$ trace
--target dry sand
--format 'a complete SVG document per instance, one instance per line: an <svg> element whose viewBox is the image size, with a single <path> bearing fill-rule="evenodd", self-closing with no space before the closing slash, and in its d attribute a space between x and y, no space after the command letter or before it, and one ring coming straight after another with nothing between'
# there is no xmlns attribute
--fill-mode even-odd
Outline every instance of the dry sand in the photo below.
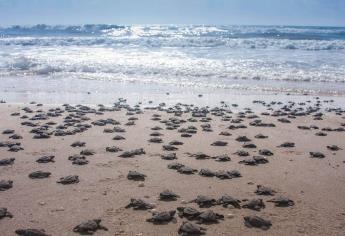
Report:
<svg viewBox="0 0 345 236"><path fill-rule="evenodd" d="M49 235L74 235L73 228L85 220L100 218L109 231L98 230L94 235L178 235L177 231L183 220L177 216L177 222L163 225L154 225L145 221L152 215L149 211L138 211L123 208L129 203L130 198L142 198L156 205L157 211L172 210L179 206L191 206L199 209L195 203L183 204L201 194L219 199L224 193L240 199L249 199L257 197L264 199L266 208L258 212L248 209L231 209L215 206L210 209L225 216L225 220L217 224L206 225L208 235L345 235L345 150L333 152L329 150L325 146L333 144L345 149L345 132L328 132L326 137L315 136L316 130L302 130L297 128L298 125L338 128L345 121L342 115L327 113L322 120L313 120L312 115L298 117L288 124L277 122L278 117L262 116L257 113L264 122L273 122L277 127L254 127L247 124L252 120L244 118L243 124L247 125L246 129L229 130L230 121L221 121L221 117L208 115L213 132L203 132L200 126L204 122L184 123L180 127L197 126L199 131L190 138L182 138L176 130L166 130L164 124L151 120L153 114L160 114L162 120L175 116L162 111L144 110L143 114L133 115L138 118L134 126L124 126L128 119L126 110L106 112L102 115L86 114L92 119L86 123L99 119L112 118L120 122L127 132L118 134L125 136L126 140L115 141L111 139L119 133L103 133L104 128L113 128L113 125L95 126L82 133L62 137L53 135L48 139L33 139L32 128L19 124L26 119L9 115L14 112L26 113L20 109L25 105L0 104L1 119L0 124L1 133L4 129L14 129L16 133L22 135L23 139L17 141L21 142L24 150L17 152L8 152L6 147L0 147L0 159L14 157L16 162L10 166L0 166L0 180L7 179L13 180L13 188L0 192L0 207L6 207L13 214L14 218L4 218L0 220L0 235L14 235L15 230L21 228L31 228L44 229ZM168 153L162 150L162 144L149 143L151 128L157 125L162 127L164 145L173 140L180 140L185 143L176 152L179 162L197 169L206 168L213 170L239 170L244 177L224 180L215 177L209 178L198 175L183 175L166 167L172 161L162 160L158 154ZM275 154L269 158L269 163L256 166L249 166L237 163L244 158L232 153L240 149L242 144L234 140L240 135L246 135L259 147L255 149L248 149L251 155L257 155L259 149L267 148ZM287 196L295 202L294 206L280 208L269 202L270 196L258 196L254 193L257 184L268 186L277 191L277 195ZM242 219L247 215L257 215L272 221L272 227L266 231L245 226ZM105 152L106 147L115 145L126 151L143 147L147 154L131 158L120 158L118 153ZM88 157L89 164L81 166L73 165L67 158L86 148L95 150L96 154ZM227 154L233 159L229 162L217 162L213 159L199 160L189 156L185 153L203 152L211 156ZM158 200L159 192L169 188L181 196L177 201L163 202ZM147 175L146 181L142 182L128 180L126 176L129 170L136 170ZM64 185L56 183L59 178L71 174L79 176L80 182L76 184ZM28 177L29 173L37 170L48 171L52 173L49 178L35 180ZM55 155L55 163L41 164L34 162L43 155ZM322 159L310 158L309 151L320 151L327 156ZM278 148L277 146L286 141L295 142L296 148ZM86 142L85 148L74 148L69 145L78 140ZM210 146L216 140L228 141L228 145L224 147ZM26 105L35 111L39 109L46 111L53 106L38 107L33 105ZM66 112L60 117L48 119L60 124L68 113ZM257 133L268 135L269 139L254 139ZM229 131L233 136L219 136L220 131ZM0 134L0 141L10 140L8 135ZM182 114L181 119L191 118L191 113ZM33 121L43 125L47 120ZM229 114L236 118L238 114ZM27 116L34 116L35 112Z"/></svg>

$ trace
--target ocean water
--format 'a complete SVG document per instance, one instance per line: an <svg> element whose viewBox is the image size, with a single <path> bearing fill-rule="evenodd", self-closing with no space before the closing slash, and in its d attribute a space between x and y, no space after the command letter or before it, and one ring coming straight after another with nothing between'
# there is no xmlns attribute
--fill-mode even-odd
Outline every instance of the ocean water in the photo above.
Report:
<svg viewBox="0 0 345 236"><path fill-rule="evenodd" d="M20 83L25 80L25 84L30 84L30 80L34 80L37 85L39 81L53 83L61 81L106 81L107 87L109 83L134 84L138 86L179 87L186 89L206 89L228 91L245 91L249 93L269 92L274 93L310 93L332 95L345 95L345 27L310 27L276 26L168 25L129 26L107 25L61 26L37 25L35 26L22 26L0 27L0 79Z"/></svg>

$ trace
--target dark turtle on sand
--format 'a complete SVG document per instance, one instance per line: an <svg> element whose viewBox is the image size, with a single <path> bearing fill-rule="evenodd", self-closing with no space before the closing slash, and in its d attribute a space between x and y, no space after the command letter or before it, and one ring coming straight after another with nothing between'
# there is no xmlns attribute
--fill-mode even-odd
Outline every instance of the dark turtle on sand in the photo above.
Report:
<svg viewBox="0 0 345 236"><path fill-rule="evenodd" d="M192 137L192 135L188 133L183 133L182 132L181 137L187 138Z"/></svg>
<svg viewBox="0 0 345 236"><path fill-rule="evenodd" d="M126 132L126 130L120 127L117 127L117 126L113 128L113 131L118 133L122 133Z"/></svg>
<svg viewBox="0 0 345 236"><path fill-rule="evenodd" d="M325 158L325 155L323 153L319 152L309 152L311 158L317 158L322 159L320 158Z"/></svg>
<svg viewBox="0 0 345 236"><path fill-rule="evenodd" d="M241 207L246 208L254 210L259 211L264 208L265 208L265 205L262 199L252 199L250 200Z"/></svg>
<svg viewBox="0 0 345 236"><path fill-rule="evenodd" d="M265 139L269 137L267 136L262 134L258 134L254 136L255 138L260 139Z"/></svg>
<svg viewBox="0 0 345 236"><path fill-rule="evenodd" d="M249 153L247 151L243 150L239 150L237 151L233 154L237 154L239 156L244 157L249 156Z"/></svg>
<svg viewBox="0 0 345 236"><path fill-rule="evenodd" d="M100 224L101 223L101 219L92 219L94 220L90 220L83 222L80 224L74 227L73 232L75 232L84 235L91 235L97 231L98 230L103 230L108 231L108 229Z"/></svg>
<svg viewBox="0 0 345 236"><path fill-rule="evenodd" d="M158 132L154 132L150 134L150 136L159 137L157 136L162 136L164 135Z"/></svg>
<svg viewBox="0 0 345 236"><path fill-rule="evenodd" d="M216 174L215 172L208 169L202 169L199 171L199 175L207 177L212 177L216 175Z"/></svg>
<svg viewBox="0 0 345 236"><path fill-rule="evenodd" d="M202 159L206 159L210 158L210 156L206 154L201 152L198 152L194 154L190 154L191 157L194 157L199 160Z"/></svg>
<svg viewBox="0 0 345 236"><path fill-rule="evenodd" d="M89 149L85 149L81 151L80 154L80 155L91 156L89 155L94 155L96 152L93 150Z"/></svg>
<svg viewBox="0 0 345 236"><path fill-rule="evenodd" d="M328 133L321 132L321 131L314 134L317 136L323 137L328 135L326 134Z"/></svg>
<svg viewBox="0 0 345 236"><path fill-rule="evenodd" d="M228 207L228 205L231 205L236 208L241 208L240 203L239 205L240 201L240 200L233 198L233 197L226 194L222 196L217 202L219 204L223 206L224 207Z"/></svg>
<svg viewBox="0 0 345 236"><path fill-rule="evenodd" d="M154 137L148 140L148 141L152 143L161 143L164 141L162 139L157 137Z"/></svg>
<svg viewBox="0 0 345 236"><path fill-rule="evenodd" d="M288 148L295 147L295 143L291 142L285 142L278 146L279 147L283 147Z"/></svg>
<svg viewBox="0 0 345 236"><path fill-rule="evenodd" d="M252 140L245 136L238 136L235 140L239 142L248 142Z"/></svg>
<svg viewBox="0 0 345 236"><path fill-rule="evenodd" d="M84 147L86 143L84 142L78 141L76 141L72 143L71 146L74 147Z"/></svg>
<svg viewBox="0 0 345 236"><path fill-rule="evenodd" d="M272 225L271 221L267 220L264 219L258 216L252 215L254 216L245 216L244 219L244 223L246 227L251 228L253 227L262 229L263 230L268 230Z"/></svg>
<svg viewBox="0 0 345 236"><path fill-rule="evenodd" d="M117 152L122 151L122 149L118 147L114 146L110 146L112 147L106 147L106 152Z"/></svg>
<svg viewBox="0 0 345 236"><path fill-rule="evenodd" d="M113 136L113 140L125 140L125 138L123 136L117 135L114 137Z"/></svg>
<svg viewBox="0 0 345 236"><path fill-rule="evenodd" d="M169 153L167 154L162 154L161 157L162 159L167 160L173 160L177 159L176 154L177 153Z"/></svg>
<svg viewBox="0 0 345 236"><path fill-rule="evenodd" d="M6 129L4 130L3 130L2 134L12 134L16 131L15 130L11 129Z"/></svg>
<svg viewBox="0 0 345 236"><path fill-rule="evenodd" d="M135 171L129 171L129 173L127 175L127 179L137 181L144 181L147 176L139 172Z"/></svg>
<svg viewBox="0 0 345 236"><path fill-rule="evenodd" d="M59 181L56 182L64 185L79 183L79 177L76 175L68 175L70 176L62 177L60 178Z"/></svg>
<svg viewBox="0 0 345 236"><path fill-rule="evenodd" d="M77 154L71 156L70 157L69 155L68 160L73 161L78 160L76 159L81 159L85 160L86 158L87 157Z"/></svg>
<svg viewBox="0 0 345 236"><path fill-rule="evenodd" d="M277 192L276 191L269 187L264 186L260 185L257 185L257 188L255 192L258 195L273 195Z"/></svg>
<svg viewBox="0 0 345 236"><path fill-rule="evenodd" d="M2 208L1 206L0 211L0 219L7 217L9 218L13 218L13 215L6 209L8 208Z"/></svg>
<svg viewBox="0 0 345 236"><path fill-rule="evenodd" d="M216 141L212 143L211 146L227 146L228 143L224 141Z"/></svg>
<svg viewBox="0 0 345 236"><path fill-rule="evenodd" d="M198 204L200 208L204 208L211 207L217 204L217 201L213 198L203 195L198 195L196 199L195 199L190 202L194 202Z"/></svg>
<svg viewBox="0 0 345 236"><path fill-rule="evenodd" d="M274 198L267 201L267 202L271 202L275 203L275 206L280 207L287 207L292 206L294 205L294 201L286 197L282 196L278 196Z"/></svg>
<svg viewBox="0 0 345 236"><path fill-rule="evenodd" d="M0 180L0 191L5 191L12 188L13 186L13 181L9 180Z"/></svg>
<svg viewBox="0 0 345 236"><path fill-rule="evenodd" d="M265 164L269 162L267 158L262 156L253 156L253 158L257 164Z"/></svg>
<svg viewBox="0 0 345 236"><path fill-rule="evenodd" d="M171 211L155 212L152 213L152 217L146 220L148 222L150 222L154 224L164 224L169 222L175 219L176 220L174 216L175 216L176 211L174 210Z"/></svg>
<svg viewBox="0 0 345 236"><path fill-rule="evenodd" d="M130 151L126 151L121 154L120 156L119 154L119 157L126 158L131 158L137 155L141 155L146 154L146 153L143 148L138 148L140 149L135 149Z"/></svg>
<svg viewBox="0 0 345 236"><path fill-rule="evenodd" d="M174 146L170 145L163 145L163 150L168 151L174 151L178 150L178 148Z"/></svg>
<svg viewBox="0 0 345 236"><path fill-rule="evenodd" d="M257 146L255 144L251 143L245 143L247 144L243 144L242 147L245 148L251 148L249 149L257 148Z"/></svg>
<svg viewBox="0 0 345 236"><path fill-rule="evenodd" d="M208 211L203 212L196 218L200 224L205 223L203 224L219 223L219 220L223 220L224 219L224 215L218 214L211 210L206 210Z"/></svg>
<svg viewBox="0 0 345 236"><path fill-rule="evenodd" d="M330 145L326 147L328 148L327 149L331 150L332 151L336 151L343 150L341 148L336 145Z"/></svg>
<svg viewBox="0 0 345 236"><path fill-rule="evenodd" d="M89 161L84 158L85 159L79 158L77 158L73 160L72 163L72 164L77 165L85 165L89 163Z"/></svg>
<svg viewBox="0 0 345 236"><path fill-rule="evenodd" d="M174 146L179 145L183 145L183 142L176 140L172 140L174 141L169 142L169 145L173 145Z"/></svg>
<svg viewBox="0 0 345 236"><path fill-rule="evenodd" d="M243 164L252 166L256 166L258 164L254 159L253 157L248 157L238 162L241 164Z"/></svg>
<svg viewBox="0 0 345 236"><path fill-rule="evenodd" d="M15 140L19 139L23 139L23 137L22 136L17 134L14 134L8 137L11 139L15 139Z"/></svg>
<svg viewBox="0 0 345 236"><path fill-rule="evenodd" d="M46 139L50 138L50 134L42 132L43 133L38 133L33 136L33 139Z"/></svg>
<svg viewBox="0 0 345 236"><path fill-rule="evenodd" d="M146 202L145 200L139 199L132 199L134 198L130 199L130 203L126 206L124 207L127 208L133 208L135 210L142 210L153 209L154 207L154 205Z"/></svg>
<svg viewBox="0 0 345 236"><path fill-rule="evenodd" d="M196 224L188 221L187 222L183 222L183 223L180 227L178 231L178 234L182 236L197 235L204 235L206 230L207 229L203 228Z"/></svg>
<svg viewBox="0 0 345 236"><path fill-rule="evenodd" d="M36 171L34 172L33 172L29 174L29 178L34 179L39 179L46 178L50 177L51 173L49 172L40 171Z"/></svg>
<svg viewBox="0 0 345 236"><path fill-rule="evenodd" d="M23 150L24 150L21 146L17 145L12 145L14 146L10 146L8 150L8 151L13 152L17 152Z"/></svg>
<svg viewBox="0 0 345 236"><path fill-rule="evenodd" d="M260 150L259 151L260 156L261 155L268 156L272 156L273 154L274 153L267 149L262 149Z"/></svg>
<svg viewBox="0 0 345 236"><path fill-rule="evenodd" d="M226 136L231 136L232 134L226 131L223 131L219 133L219 135Z"/></svg>
<svg viewBox="0 0 345 236"><path fill-rule="evenodd" d="M14 232L18 235L21 236L52 236L48 234L44 231L46 230L40 229L41 230L37 229L18 229Z"/></svg>
<svg viewBox="0 0 345 236"><path fill-rule="evenodd" d="M43 156L37 159L36 162L41 163L55 162L54 158L56 157L52 155L47 155L49 156Z"/></svg>
<svg viewBox="0 0 345 236"><path fill-rule="evenodd" d="M177 207L179 217L183 218L187 218L189 220L193 220L198 216L202 213L201 212L194 208L190 207Z"/></svg>
<svg viewBox="0 0 345 236"><path fill-rule="evenodd" d="M242 177L242 174L237 170L231 170L226 172L233 178L237 178Z"/></svg>
<svg viewBox="0 0 345 236"><path fill-rule="evenodd" d="M222 179L231 179L232 177L229 173L228 171L220 170L221 171L217 171L215 174L217 178Z"/></svg>
<svg viewBox="0 0 345 236"><path fill-rule="evenodd" d="M231 161L231 159L228 155L224 154L225 155L219 155L221 156L212 157L216 160L214 161L223 162Z"/></svg>
<svg viewBox="0 0 345 236"><path fill-rule="evenodd" d="M0 166L6 166L14 164L15 158L4 158L6 159L1 159L0 162Z"/></svg>
<svg viewBox="0 0 345 236"><path fill-rule="evenodd" d="M164 191L160 193L159 198L160 200L165 201L176 201L180 196L170 190L164 190Z"/></svg>
<svg viewBox="0 0 345 236"><path fill-rule="evenodd" d="M154 126L156 127L152 127L151 130L157 131L158 130L162 130L162 128L158 126Z"/></svg>
<svg viewBox="0 0 345 236"><path fill-rule="evenodd" d="M184 165L180 163L170 163L170 165L169 163L167 167L170 169L174 169L177 170L185 166L186 165Z"/></svg>
<svg viewBox="0 0 345 236"><path fill-rule="evenodd" d="M182 174L186 174L188 175L193 174L197 172L197 169L193 169L193 168L186 166L182 166L184 167L179 167L181 168L177 169L178 172Z"/></svg>

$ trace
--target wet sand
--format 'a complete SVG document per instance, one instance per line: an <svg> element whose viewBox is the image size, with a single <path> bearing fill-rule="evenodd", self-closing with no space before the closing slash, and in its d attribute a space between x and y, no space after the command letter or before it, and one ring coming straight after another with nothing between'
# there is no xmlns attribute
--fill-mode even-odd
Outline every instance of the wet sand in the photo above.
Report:
<svg viewBox="0 0 345 236"><path fill-rule="evenodd" d="M67 112L63 106L27 104L23 105L5 103L0 105L1 118L0 131L11 128L24 139L15 140L25 149L17 152L9 152L6 147L0 147L0 158L15 158L14 165L0 166L0 180L13 180L13 188L0 192L0 207L6 207L13 217L0 219L0 235L15 235L15 230L22 228L44 229L49 235L75 235L72 228L86 220L100 218L108 231L99 230L93 235L178 235L178 229L184 220L176 215L176 221L159 226L145 221L153 215L147 210L125 209L131 198L140 198L155 204L156 211L173 210L181 206L190 206L203 211L196 203L187 203L200 195L204 195L219 199L222 195L227 194L241 200L245 199L260 198L264 200L266 207L260 211L226 208L219 205L208 208L226 217L217 224L201 225L206 229L206 235L343 235L345 228L345 150L333 151L327 150L327 145L335 145L345 149L345 131L323 131L328 136L315 136L323 128L344 128L344 112L323 112L323 120L314 120L316 112L290 119L291 123L283 123L276 120L285 116L266 116L255 110L251 113L245 113L242 122L247 128L229 130L229 125L239 125L230 121L242 114L237 112L229 113L225 112L236 108L224 107L224 115L218 116L208 113L207 117L213 118L208 122L201 122L202 118L196 117L197 123L186 121L192 117L192 112L186 112L178 116L166 112L166 108L162 107L161 111L141 108L142 114L127 115L127 108L122 108L117 111L105 111L101 114L88 113L84 115L91 120L75 123L91 124L92 121L111 118L120 122L119 126L125 129L124 133L104 133L105 128L113 129L114 125L109 124L102 126L93 125L86 131L72 135L60 136L51 135L49 139L33 139L34 134L29 132L33 127L24 126L20 123L28 120L19 117L23 115L34 116L39 109L46 113L50 108L60 107L64 112L58 117L50 117L46 120L30 121L42 125L53 120L56 125L51 125L48 131L55 131L56 126L63 123L63 118L76 112ZM198 174L188 175L181 174L166 167L171 162L178 162L197 169L207 168L214 171L225 170L239 170L243 177L222 180L216 177L204 177ZM266 202L273 196L259 196L255 194L256 184L270 187L276 191L276 196L285 196L294 201L294 206L286 207L276 207L272 202ZM245 158L238 156L235 152L242 149L248 151L251 157L257 155L260 149L268 149L275 154L267 157L269 163L251 166L238 163ZM243 216L256 215L271 221L272 225L268 230L245 227L243 220ZM175 152L178 159L173 161L164 160L158 155L170 153L161 147L173 140L178 140L183 142ZM86 157L89 163L81 166L73 165L68 157L85 149L91 149L95 151L94 155ZM104 150L110 146L118 146L124 151L143 148L146 154L128 158L118 157L122 152L111 153ZM226 153L232 159L228 162L218 162L213 159L197 160L186 153L202 152L212 157ZM166 189L172 190L180 196L177 201L164 202L158 200L159 193ZM186 120L174 130L166 130L166 124L159 122L173 117ZM153 126L160 126L163 143L148 143ZM55 182L66 175L78 175L80 182L75 184L62 185ZM190 126L197 126L197 133L188 138L183 138L177 129ZM146 175L145 181L133 181L126 178L129 170L136 170ZM258 148L250 149L242 148L243 143L235 140L240 135L246 135ZM38 170L51 172L51 177L43 179L31 179L27 176L32 172ZM55 155L55 163L40 164L35 161L43 155ZM256 119L260 119L265 123L273 123L277 127L255 127L248 124ZM309 152L322 152L326 158L310 158ZM82 141L86 143L85 147L74 148L69 145L76 141ZM287 141L296 143L294 148L276 147ZM227 142L226 147L211 146L212 143L219 140ZM213 132L202 131L201 124L211 124ZM320 129L301 130L296 127L315 125ZM133 126L126 126L129 117L138 117ZM0 141L9 141L9 134L0 134ZM253 137L260 133L267 135L268 139L257 139ZM123 135L126 140L111 140L116 135ZM296 104L294 108L300 107L304 109L311 104ZM282 105L271 105L272 110L281 110ZM34 113L27 113L21 109L25 107L31 108ZM222 136L218 134L223 131L229 132L232 136ZM161 120L152 120L153 114L159 114ZM231 116L230 120L222 121L225 116ZM259 118L247 118L255 113ZM20 116L10 116L15 112L19 112ZM325 107L329 104L321 102ZM267 110L267 106L259 110Z"/></svg>

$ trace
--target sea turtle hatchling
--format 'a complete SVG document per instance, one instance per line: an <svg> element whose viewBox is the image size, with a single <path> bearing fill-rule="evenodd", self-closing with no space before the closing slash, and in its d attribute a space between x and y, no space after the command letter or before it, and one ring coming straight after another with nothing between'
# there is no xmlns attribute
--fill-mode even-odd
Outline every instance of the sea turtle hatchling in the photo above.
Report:
<svg viewBox="0 0 345 236"><path fill-rule="evenodd" d="M319 152L309 152L311 158L317 158L322 159L320 158L325 158L325 155L323 153Z"/></svg>
<svg viewBox="0 0 345 236"><path fill-rule="evenodd" d="M236 208L241 208L240 204L239 204L241 201L229 195L226 194L222 196L217 202L219 204L223 206L224 207L229 207L227 206L231 205Z"/></svg>
<svg viewBox="0 0 345 236"><path fill-rule="evenodd" d="M271 221L267 220L264 219L258 216L253 215L251 216L245 216L244 219L244 223L246 227L251 228L253 227L262 229L263 230L268 230L272 225Z"/></svg>
<svg viewBox="0 0 345 236"><path fill-rule="evenodd" d="M161 143L164 141L160 138L158 137L154 137L150 139L149 138L148 142L155 143Z"/></svg>
<svg viewBox="0 0 345 236"><path fill-rule="evenodd" d="M326 147L328 148L327 149L331 150L332 151L336 151L343 150L341 148L336 145L330 145Z"/></svg>
<svg viewBox="0 0 345 236"><path fill-rule="evenodd" d="M180 174L185 174L190 175L195 173L199 170L186 166L184 166L180 167L178 170L177 168L177 172L182 173Z"/></svg>
<svg viewBox="0 0 345 236"><path fill-rule="evenodd" d="M264 208L265 208L265 204L262 199L257 199L255 198L250 200L241 207L246 208L254 210L259 211Z"/></svg>
<svg viewBox="0 0 345 236"><path fill-rule="evenodd" d="M56 182L64 185L79 183L79 177L76 175L69 175L65 177L62 177Z"/></svg>
<svg viewBox="0 0 345 236"><path fill-rule="evenodd" d="M200 208L204 208L211 207L217 204L217 201L213 198L203 195L198 195L196 199L195 199L190 202L194 202L198 204Z"/></svg>
<svg viewBox="0 0 345 236"><path fill-rule="evenodd" d="M203 223L207 224L214 223L218 223L219 221L224 219L224 215L218 214L211 210L206 210L208 211L203 212L199 215L197 217L198 223Z"/></svg>
<svg viewBox="0 0 345 236"><path fill-rule="evenodd" d="M260 151L259 149L259 154L265 156L272 156L273 154L274 153L267 149L261 149Z"/></svg>
<svg viewBox="0 0 345 236"><path fill-rule="evenodd" d="M0 191L5 191L12 188L13 186L13 181L9 180L0 180Z"/></svg>
<svg viewBox="0 0 345 236"><path fill-rule="evenodd" d="M44 163L55 162L54 158L56 157L52 155L46 155L48 156L43 156L37 159L36 162L40 163Z"/></svg>
<svg viewBox="0 0 345 236"><path fill-rule="evenodd" d="M278 207L287 207L292 206L294 205L294 201L286 197L282 196L278 196L274 198L267 201L267 202L271 202L275 203L275 206Z"/></svg>
<svg viewBox="0 0 345 236"><path fill-rule="evenodd" d="M87 156L94 155L96 152L93 150L89 149L85 149L81 151L80 154L81 155Z"/></svg>
<svg viewBox="0 0 345 236"><path fill-rule="evenodd" d="M255 192L258 195L273 195L277 192L276 191L269 187L264 186L260 185L257 185L257 188Z"/></svg>
<svg viewBox="0 0 345 236"><path fill-rule="evenodd" d="M154 212L153 211L152 215L153 216L145 221L150 222L154 224L164 224L169 222L175 219L176 220L174 216L175 216L176 211L174 210L170 211Z"/></svg>
<svg viewBox="0 0 345 236"><path fill-rule="evenodd" d="M204 235L206 230L205 228L201 227L198 225L194 223L187 221L188 222L183 222L178 231L178 234L182 236L199 235Z"/></svg>
<svg viewBox="0 0 345 236"><path fill-rule="evenodd" d="M29 174L29 178L34 179L41 179L50 177L51 173L49 172L40 171L37 171L33 172Z"/></svg>
<svg viewBox="0 0 345 236"><path fill-rule="evenodd" d="M177 207L177 209L179 217L189 219L187 220L192 220L197 219L195 218L201 214L201 212L194 208L190 207Z"/></svg>
<svg viewBox="0 0 345 236"><path fill-rule="evenodd" d="M176 154L177 153L169 153L167 154L162 154L161 157L162 159L167 160L173 160L177 159Z"/></svg>
<svg viewBox="0 0 345 236"><path fill-rule="evenodd" d="M228 142L222 141L216 141L212 143L211 146L227 146Z"/></svg>
<svg viewBox="0 0 345 236"><path fill-rule="evenodd" d="M98 230L103 230L107 231L109 230L105 227L101 225L101 219L92 219L94 220L89 220L81 223L73 228L73 232L75 232L81 234L86 234L91 235L94 233Z"/></svg>
<svg viewBox="0 0 345 236"><path fill-rule="evenodd" d="M175 162L173 163L168 164L167 168L168 166L168 170L169 169L179 170L181 168L185 166L186 165L184 165L180 163Z"/></svg>
<svg viewBox="0 0 345 236"><path fill-rule="evenodd" d="M130 198L130 203L126 206L124 207L127 208L133 208L135 210L144 210L153 209L154 207L154 205L149 203L144 200L140 199L136 199L132 198L131 200Z"/></svg>
<svg viewBox="0 0 345 236"><path fill-rule="evenodd" d="M106 147L106 152L114 152L112 153L122 151L122 149L118 147L114 146L110 146L112 147Z"/></svg>
<svg viewBox="0 0 345 236"><path fill-rule="evenodd" d="M7 217L9 218L13 218L13 215L6 209L8 208L2 208L1 206L0 211L0 219Z"/></svg>
<svg viewBox="0 0 345 236"><path fill-rule="evenodd" d="M199 175L206 177L212 177L216 175L216 174L215 172L208 169L202 169L199 171Z"/></svg>
<svg viewBox="0 0 345 236"><path fill-rule="evenodd" d="M84 142L78 141L76 141L72 143L71 146L72 147L84 147L86 143Z"/></svg>
<svg viewBox="0 0 345 236"><path fill-rule="evenodd" d="M163 150L168 151L174 151L178 150L178 148L172 145L163 145Z"/></svg>
<svg viewBox="0 0 345 236"><path fill-rule="evenodd" d="M164 190L164 191L160 193L159 198L160 200L165 201L176 201L180 196L170 190Z"/></svg>
<svg viewBox="0 0 345 236"><path fill-rule="evenodd" d="M145 179L145 177L148 177L146 175L136 171L132 171L130 170L127 175L127 179L137 181L144 181Z"/></svg>
<svg viewBox="0 0 345 236"><path fill-rule="evenodd" d="M249 137L243 136L238 136L235 140L239 142L249 142L252 140L248 138Z"/></svg>
<svg viewBox="0 0 345 236"><path fill-rule="evenodd" d="M52 236L48 234L44 231L46 230L40 229L19 229L15 230L15 233L20 236Z"/></svg>
<svg viewBox="0 0 345 236"><path fill-rule="evenodd" d="M231 161L231 159L228 155L224 154L225 155L220 155L212 158L216 159L215 160L215 161L220 162L224 162Z"/></svg>
<svg viewBox="0 0 345 236"><path fill-rule="evenodd" d="M1 159L0 162L0 166L5 166L12 165L14 163L15 159L16 158L4 158L6 159Z"/></svg>

